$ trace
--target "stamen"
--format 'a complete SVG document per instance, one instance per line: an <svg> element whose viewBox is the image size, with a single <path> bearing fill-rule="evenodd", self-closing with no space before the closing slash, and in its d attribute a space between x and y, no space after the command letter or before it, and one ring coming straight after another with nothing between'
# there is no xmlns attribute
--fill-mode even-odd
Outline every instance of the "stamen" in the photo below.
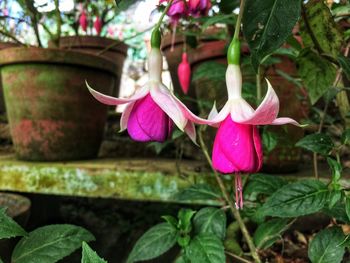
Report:
<svg viewBox="0 0 350 263"><path fill-rule="evenodd" d="M243 209L243 193L242 180L240 172L235 175L235 198L236 196L235 202L236 200L235 204L237 209Z"/></svg>
<svg viewBox="0 0 350 263"><path fill-rule="evenodd" d="M174 47L176 36L177 26L178 22L176 20L173 25L173 29L171 43L171 50L169 51L173 52L174 51Z"/></svg>

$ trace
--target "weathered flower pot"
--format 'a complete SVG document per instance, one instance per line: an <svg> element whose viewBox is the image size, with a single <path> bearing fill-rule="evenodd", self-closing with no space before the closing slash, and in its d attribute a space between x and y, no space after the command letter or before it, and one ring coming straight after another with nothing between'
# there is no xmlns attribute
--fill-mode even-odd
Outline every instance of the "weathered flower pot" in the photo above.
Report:
<svg viewBox="0 0 350 263"><path fill-rule="evenodd" d="M6 111L4 99L3 94L2 84L1 81L1 76L0 79L0 114L5 113ZM8 42L0 42L0 50L7 49L5 48L15 47L19 46L19 44Z"/></svg>
<svg viewBox="0 0 350 263"><path fill-rule="evenodd" d="M61 37L59 41L59 46L60 48L72 50L92 54L97 55L111 45L116 44L115 46L102 53L100 56L105 58L115 64L116 68L115 75L116 73L116 81L114 89L111 95L118 96L119 94L119 90L122 73L125 59L127 55L128 46L122 42L119 42L115 40L103 37L95 36L68 36L66 37Z"/></svg>
<svg viewBox="0 0 350 263"><path fill-rule="evenodd" d="M101 92L110 94L115 84L115 76L116 68L114 64L103 58L92 55L71 51L55 49L25 48L13 48L0 51L0 62L4 93L11 133L18 158L33 161L55 161L96 158L102 139L107 113L107 107L94 99L88 91L85 84L85 79L94 87L99 87Z"/></svg>

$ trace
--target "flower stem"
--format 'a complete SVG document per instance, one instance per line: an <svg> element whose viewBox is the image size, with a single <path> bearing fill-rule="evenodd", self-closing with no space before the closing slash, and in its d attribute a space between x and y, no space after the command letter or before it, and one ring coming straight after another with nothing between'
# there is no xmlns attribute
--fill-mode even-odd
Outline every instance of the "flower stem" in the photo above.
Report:
<svg viewBox="0 0 350 263"><path fill-rule="evenodd" d="M259 65L257 70L256 79L257 97L257 105L259 105L262 99L262 93L261 76L261 65Z"/></svg>
<svg viewBox="0 0 350 263"><path fill-rule="evenodd" d="M241 0L240 5L239 12L236 23L235 28L234 36L233 39L239 39L240 30L241 26L241 22L243 15L244 8L245 4L245 0Z"/></svg>
<svg viewBox="0 0 350 263"><path fill-rule="evenodd" d="M166 14L170 8L172 4L174 1L175 0L170 0L168 4L164 10L161 16L158 21L158 22L155 27L156 28L158 28L159 29L164 18Z"/></svg>
<svg viewBox="0 0 350 263"><path fill-rule="evenodd" d="M228 192L225 186L223 181L220 176L213 167L211 159L206 145L203 139L202 132L202 126L199 131L199 142L202 150L205 156L207 161L211 167L214 173L215 177L216 180L219 186L227 204L229 205L230 209L231 212L233 216L238 223L241 231L247 243L255 263L261 263L261 261L256 248L247 228L243 220L240 215L239 211L236 209L234 204L230 197Z"/></svg>

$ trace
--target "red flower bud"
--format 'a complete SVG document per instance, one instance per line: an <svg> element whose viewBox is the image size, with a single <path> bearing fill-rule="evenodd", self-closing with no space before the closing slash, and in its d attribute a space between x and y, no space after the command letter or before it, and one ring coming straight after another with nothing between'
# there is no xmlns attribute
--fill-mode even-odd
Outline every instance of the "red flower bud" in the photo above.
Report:
<svg viewBox="0 0 350 263"><path fill-rule="evenodd" d="M178 69L178 78L180 82L181 87L184 93L187 94L189 89L191 78L191 68L189 62L188 63L187 53L183 53L182 56L182 62L179 64Z"/></svg>

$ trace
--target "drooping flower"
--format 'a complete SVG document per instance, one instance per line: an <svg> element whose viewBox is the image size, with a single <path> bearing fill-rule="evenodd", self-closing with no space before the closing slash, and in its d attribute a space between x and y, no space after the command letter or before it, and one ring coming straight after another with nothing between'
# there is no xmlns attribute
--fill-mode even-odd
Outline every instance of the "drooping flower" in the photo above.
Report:
<svg viewBox="0 0 350 263"><path fill-rule="evenodd" d="M185 51L182 55L182 62L179 64L178 69L178 77L182 90L185 93L183 94L187 94L189 89L191 78L191 69L190 65L188 61L188 57L186 52Z"/></svg>
<svg viewBox="0 0 350 263"><path fill-rule="evenodd" d="M172 4L167 13L167 14L171 19L173 23L177 23L180 18L185 16L188 14L188 10L186 2L183 0L174 0L172 3ZM160 0L158 4L162 4L164 2L171 2L168 0Z"/></svg>
<svg viewBox="0 0 350 263"><path fill-rule="evenodd" d="M105 95L94 90L87 84L89 90L94 97L102 103L109 105L116 105L127 104L120 121L121 131L127 129L129 134L133 140L144 142L152 141L163 142L171 135L174 124L181 130L188 134L192 141L196 142L196 134L193 120L199 119L188 110L186 106L179 101L172 92L163 84L161 79L162 69L162 56L159 48L160 44L155 49L153 44L148 60L149 70L149 79L146 85L142 88L136 91L134 95L129 98L117 98Z"/></svg>
<svg viewBox="0 0 350 263"><path fill-rule="evenodd" d="M188 3L189 7L189 11L192 16L197 17L201 16L202 15L207 15L212 5L210 0L189 0Z"/></svg>
<svg viewBox="0 0 350 263"><path fill-rule="evenodd" d="M228 100L219 114L214 106L209 118L209 123L214 126L219 127L214 143L212 158L214 168L218 171L225 174L242 172L247 173L253 173L259 171L262 165L262 150L260 137L256 125L280 125L290 123L290 124L299 125L296 121L290 118L277 118L279 110L279 100L271 85L267 80L268 89L264 99L255 111L241 96L242 84L242 77L239 65L229 64L226 73L226 82L228 93Z"/></svg>
<svg viewBox="0 0 350 263"><path fill-rule="evenodd" d="M87 30L88 23L87 16L85 10L83 10L79 18L79 24L82 29L82 30L86 32Z"/></svg>
<svg viewBox="0 0 350 263"><path fill-rule="evenodd" d="M100 36L100 34L102 30L102 22L99 16L97 16L94 22L94 28L98 36L99 34Z"/></svg>

